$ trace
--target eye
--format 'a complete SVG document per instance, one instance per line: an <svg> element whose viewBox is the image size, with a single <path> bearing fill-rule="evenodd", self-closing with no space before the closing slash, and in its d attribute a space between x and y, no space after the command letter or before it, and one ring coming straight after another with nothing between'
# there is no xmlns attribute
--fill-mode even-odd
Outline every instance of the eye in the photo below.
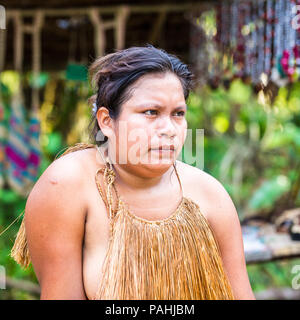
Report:
<svg viewBox="0 0 300 320"><path fill-rule="evenodd" d="M149 109L145 111L142 113L150 116L155 115L156 115L158 111L154 109ZM179 111L175 113L176 116L183 117L185 116L185 111Z"/></svg>
<svg viewBox="0 0 300 320"><path fill-rule="evenodd" d="M179 116L181 117L185 116L185 111L180 111L175 113L180 114Z"/></svg>
<svg viewBox="0 0 300 320"><path fill-rule="evenodd" d="M157 110L152 109L148 109L150 110L147 110L143 112L144 114L149 115L155 115L153 114L146 114L148 112L156 112L157 114Z"/></svg>

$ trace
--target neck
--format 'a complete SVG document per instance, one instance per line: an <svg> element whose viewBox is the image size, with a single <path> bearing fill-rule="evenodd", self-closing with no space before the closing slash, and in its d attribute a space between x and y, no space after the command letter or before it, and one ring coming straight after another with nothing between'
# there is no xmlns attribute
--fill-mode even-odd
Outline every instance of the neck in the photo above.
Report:
<svg viewBox="0 0 300 320"><path fill-rule="evenodd" d="M112 165L116 175L115 180L116 184L128 190L129 188L131 191L148 190L157 187L163 183L165 179L170 179L173 169L173 165L172 165L160 174L155 174L153 170L145 167L138 167L131 165L120 165L116 162ZM105 164L105 158L109 155L106 149L98 159L98 163Z"/></svg>
<svg viewBox="0 0 300 320"><path fill-rule="evenodd" d="M158 176L153 176L153 171L149 169L141 167L142 168L136 169L136 166L133 171L131 166L126 166L120 165L116 163L112 165L116 173L116 183L121 186L126 187L126 189L130 189L133 191L152 189L152 188L157 187L167 178L169 179L172 171L173 166L172 165L164 172Z"/></svg>

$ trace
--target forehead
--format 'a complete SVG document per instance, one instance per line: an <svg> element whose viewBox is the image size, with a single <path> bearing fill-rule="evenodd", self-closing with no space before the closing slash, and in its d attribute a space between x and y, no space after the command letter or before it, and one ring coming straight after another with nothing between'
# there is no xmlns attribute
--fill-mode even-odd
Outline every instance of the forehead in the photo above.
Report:
<svg viewBox="0 0 300 320"><path fill-rule="evenodd" d="M149 74L145 75L140 78L131 86L130 91L130 96L129 100L131 104L135 101L140 101L140 99L144 99L165 100L180 101L185 102L184 95L182 85L178 77L174 74L168 72L163 74Z"/></svg>

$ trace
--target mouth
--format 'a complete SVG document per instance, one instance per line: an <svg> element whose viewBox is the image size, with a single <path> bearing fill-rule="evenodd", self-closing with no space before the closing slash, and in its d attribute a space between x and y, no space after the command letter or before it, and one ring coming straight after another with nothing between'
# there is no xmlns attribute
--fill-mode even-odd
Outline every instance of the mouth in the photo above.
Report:
<svg viewBox="0 0 300 320"><path fill-rule="evenodd" d="M160 146L156 148L150 148L150 150L159 151L175 151L175 146L173 145L163 145L161 146Z"/></svg>

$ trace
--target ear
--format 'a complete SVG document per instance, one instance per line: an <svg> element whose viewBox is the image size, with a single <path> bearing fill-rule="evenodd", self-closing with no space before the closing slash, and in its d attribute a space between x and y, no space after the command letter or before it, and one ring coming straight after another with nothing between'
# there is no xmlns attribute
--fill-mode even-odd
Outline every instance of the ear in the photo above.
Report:
<svg viewBox="0 0 300 320"><path fill-rule="evenodd" d="M98 124L103 134L108 137L108 138L112 136L114 129L114 122L112 118L111 118L109 114L109 110L105 107L102 106L97 110L96 117Z"/></svg>

